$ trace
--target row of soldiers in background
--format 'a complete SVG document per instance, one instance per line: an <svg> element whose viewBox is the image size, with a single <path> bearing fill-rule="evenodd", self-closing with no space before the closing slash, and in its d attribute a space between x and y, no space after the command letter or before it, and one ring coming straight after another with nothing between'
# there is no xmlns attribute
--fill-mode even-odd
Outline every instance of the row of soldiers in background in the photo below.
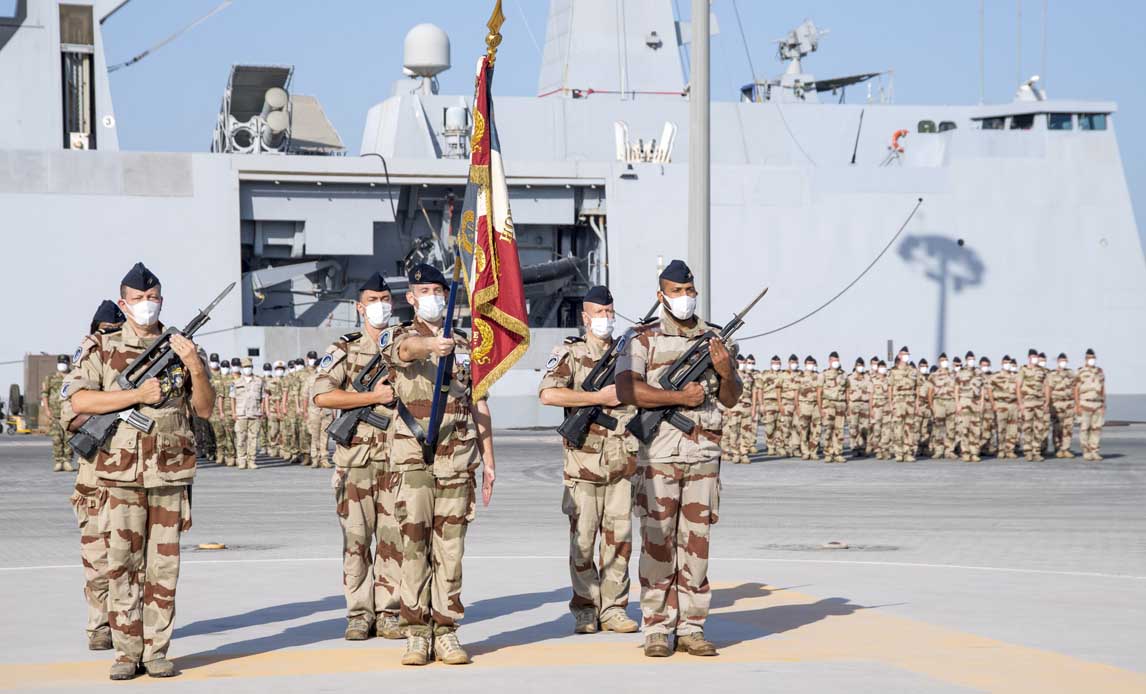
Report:
<svg viewBox="0 0 1146 694"><path fill-rule="evenodd" d="M907 346L901 349L893 369L873 355L869 371L859 357L850 373L843 372L837 352L829 354L829 368L821 373L814 357L807 355L802 372L796 355L790 355L786 371L777 355L772 357L770 370L756 372L754 356L737 356L746 386L738 404L729 411L722 444L725 459L744 464L757 449L757 427L762 424L769 455L816 460L821 449L824 462L843 463L845 429L854 456L910 462L920 454L979 463L982 453L1004 459L1016 458L1021 435L1023 453L1027 461L1042 461L1052 448L1056 458L1073 458L1071 442L1077 418L1084 460L1100 461L1100 437L1105 417L1105 376L1092 349L1086 350L1085 365L1074 372L1065 353L1058 355L1056 370L1047 367L1045 353L1029 349L1028 364L1021 367L1008 355L1003 357L1001 371L992 372L990 358L967 352L963 360L941 354L933 367L924 359L913 363Z"/></svg>
<svg viewBox="0 0 1146 694"><path fill-rule="evenodd" d="M291 465L300 463L305 467L330 468L326 430L333 418L333 411L313 406L308 396L317 376L317 353L311 350L305 358L263 364L263 376L256 376L250 358L221 361L216 353L209 356L210 377L216 392L216 403L210 421L215 443L214 451L206 452L219 464L240 469L254 469L257 450L261 448L267 455L287 460Z"/></svg>

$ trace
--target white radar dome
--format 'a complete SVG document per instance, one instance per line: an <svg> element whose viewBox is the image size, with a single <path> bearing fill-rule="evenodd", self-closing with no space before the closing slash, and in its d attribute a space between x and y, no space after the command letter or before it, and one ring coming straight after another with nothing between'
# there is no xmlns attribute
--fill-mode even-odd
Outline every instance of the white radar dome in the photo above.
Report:
<svg viewBox="0 0 1146 694"><path fill-rule="evenodd" d="M414 26L406 35L404 41L404 69L414 75L425 77L433 77L450 67L450 44L448 36L444 30L428 22Z"/></svg>

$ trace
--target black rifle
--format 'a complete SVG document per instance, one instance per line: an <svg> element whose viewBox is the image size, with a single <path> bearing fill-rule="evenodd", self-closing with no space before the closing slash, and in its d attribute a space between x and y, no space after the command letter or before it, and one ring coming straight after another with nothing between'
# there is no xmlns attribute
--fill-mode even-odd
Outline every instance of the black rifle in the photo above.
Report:
<svg viewBox="0 0 1146 694"><path fill-rule="evenodd" d="M658 381L663 390L680 391L688 384L699 380L712 365L709 343L709 339L716 338L727 344L732 335L743 326L743 318L767 292L766 287L749 305L740 312L717 334L708 330L693 341L687 351L678 358ZM650 444L656 436L661 422L665 421L686 434L691 432L695 426L695 422L680 413L675 406L639 410L629 423L626 429L645 445Z"/></svg>
<svg viewBox="0 0 1146 694"><path fill-rule="evenodd" d="M373 412L373 404L360 407L343 410L326 430L337 444L344 446L350 446L359 423L363 422L380 430L386 430L391 422L390 418ZM375 354L353 381L352 386L357 393L367 393L373 391L376 384L388 374L388 367L380 354Z"/></svg>
<svg viewBox="0 0 1146 694"><path fill-rule="evenodd" d="M121 390L134 390L150 378L158 378L164 395L164 400L150 407L161 408L168 398L182 386L181 361L169 344L173 335L181 335L189 339L209 320L209 314L236 285L232 282L204 309L198 312L182 330L172 327L168 328L117 377L117 384ZM154 425L154 420L138 411L134 406L119 411L90 416L69 440L69 446L82 458L93 460L99 449L104 448L122 420L144 433L149 433Z"/></svg>
<svg viewBox="0 0 1146 694"><path fill-rule="evenodd" d="M607 429L612 430L617 426L617 419L604 413L604 405L588 405L566 409L566 417L556 431L574 448L582 448L592 423L596 423ZM616 361L627 340L625 335L614 341L613 346L596 364L581 384L581 390L585 392L598 392L602 389L614 384ZM640 322L641 325L649 321L659 306L658 301Z"/></svg>

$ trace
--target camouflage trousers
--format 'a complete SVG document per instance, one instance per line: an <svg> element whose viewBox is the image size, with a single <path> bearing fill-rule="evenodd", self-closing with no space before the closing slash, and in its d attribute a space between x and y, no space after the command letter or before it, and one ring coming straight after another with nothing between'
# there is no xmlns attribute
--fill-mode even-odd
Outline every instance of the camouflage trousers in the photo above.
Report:
<svg viewBox="0 0 1146 694"><path fill-rule="evenodd" d="M796 443L794 422L795 418L794 408L789 405L781 409L778 414L777 455L788 456L798 451L798 447Z"/></svg>
<svg viewBox="0 0 1146 694"><path fill-rule="evenodd" d="M57 419L53 419L53 422L49 430L49 434L51 438L54 468L57 471L61 470L70 471L74 469L71 464L71 451L67 444L67 435L59 424Z"/></svg>
<svg viewBox="0 0 1146 694"><path fill-rule="evenodd" d="M237 462L236 467L240 469L246 468L255 470L255 460L257 452L259 429L262 419L240 418L235 421L235 438L237 451L236 456Z"/></svg>
<svg viewBox="0 0 1146 694"><path fill-rule="evenodd" d="M266 418L266 431L264 449L268 454L274 457L281 455L282 441L282 418L278 414L270 417Z"/></svg>
<svg viewBox="0 0 1146 694"><path fill-rule="evenodd" d="M1014 457L1018 438L1018 415L1016 403L1004 403L996 401L995 416L998 441L998 452L999 456Z"/></svg>
<svg viewBox="0 0 1146 694"><path fill-rule="evenodd" d="M1069 451L1073 435L1075 413L1073 401L1054 402L1051 410L1052 418L1052 438L1056 451Z"/></svg>
<svg viewBox="0 0 1146 694"><path fill-rule="evenodd" d="M1024 455L1040 455L1047 435L1047 430L1044 424L1045 414L1044 408L1037 406L1023 407L1021 411L1022 441Z"/></svg>
<svg viewBox="0 0 1146 694"><path fill-rule="evenodd" d="M304 463L309 464L311 448L311 440L309 424L305 415L300 415L298 419L298 455L302 455Z"/></svg>
<svg viewBox="0 0 1146 694"><path fill-rule="evenodd" d="M843 429L846 421L845 412L845 403L841 401L833 402L825 400L822 419L824 457L828 458L834 456L843 456Z"/></svg>
<svg viewBox="0 0 1146 694"><path fill-rule="evenodd" d="M634 507L640 523L642 542L639 570L644 634L687 634L701 632L709 611L711 596L707 574L710 527L718 521L720 491L719 460L690 464L642 462L637 475Z"/></svg>
<svg viewBox="0 0 1146 694"><path fill-rule="evenodd" d="M84 575L84 594L88 607L88 616L86 630L89 636L109 629L108 614L109 581L108 576L108 534L100 529L100 515L107 498L107 491L101 488L89 487L82 488L78 485L70 500L80 529L81 557ZM80 460L81 467L90 464Z"/></svg>
<svg viewBox="0 0 1146 694"><path fill-rule="evenodd" d="M294 418L288 415L283 417L280 423L280 439L281 443L280 448L279 455L288 460L294 457L298 441L298 434Z"/></svg>
<svg viewBox="0 0 1146 694"><path fill-rule="evenodd" d="M957 441L957 424L954 409L954 401L946 399L934 399L932 413L932 426L931 445L933 457L940 458L953 456Z"/></svg>
<svg viewBox="0 0 1146 694"><path fill-rule="evenodd" d="M914 401L893 400L891 407L891 414L892 418L891 425L892 447L896 457L914 457L917 449L916 435L917 431L917 420Z"/></svg>
<svg viewBox="0 0 1146 694"><path fill-rule="evenodd" d="M1100 438L1105 419L1105 413L1104 409L1090 411L1084 408L1080 416L1080 443L1084 454L1100 455Z"/></svg>
<svg viewBox="0 0 1146 694"><path fill-rule="evenodd" d="M982 415L978 410L972 407L963 407L956 412L956 423L959 445L962 455L975 457L979 455L982 442L981 428L982 424Z"/></svg>
<svg viewBox="0 0 1146 694"><path fill-rule="evenodd" d="M916 421L915 438L918 449L925 452L929 450L931 446L932 426L932 413L925 400L916 404Z"/></svg>
<svg viewBox="0 0 1146 694"><path fill-rule="evenodd" d="M721 447L726 458L735 461L740 449L741 421L743 413L738 406L726 411L724 414L721 438Z"/></svg>
<svg viewBox="0 0 1146 694"><path fill-rule="evenodd" d="M403 471L398 482L396 511L402 543L400 625L407 628L407 634L427 636L455 631L465 612L461 597L464 542L469 522L473 520L475 505L475 483L473 475L437 480L428 469Z"/></svg>
<svg viewBox="0 0 1146 694"><path fill-rule="evenodd" d="M100 517L100 524L108 534L107 568L109 595L109 622L117 658L129 662L146 662L166 656L173 630L176 590L180 567L180 533L191 528L191 514L187 487L168 486L159 488L106 487L107 499Z"/></svg>
<svg viewBox="0 0 1146 694"><path fill-rule="evenodd" d="M780 442L780 412L779 405L773 401L765 401L761 415L768 455L776 455L783 450L783 446Z"/></svg>
<svg viewBox="0 0 1146 694"><path fill-rule="evenodd" d="M853 452L863 451L870 454L869 443L871 422L870 407L866 405L853 405L848 413L848 434L850 446Z"/></svg>
<svg viewBox="0 0 1146 694"><path fill-rule="evenodd" d="M365 618L372 624L382 614L398 615L399 609L399 588L401 577L401 540L395 515L395 491L400 474L386 471L370 464L360 467L336 469L332 478L335 494L336 511L343 535L343 582L348 618Z"/></svg>
<svg viewBox="0 0 1146 694"><path fill-rule="evenodd" d="M739 453L746 455L754 453L758 451L757 442L757 418L752 415L751 408L746 408L742 415L739 438Z"/></svg>
<svg viewBox="0 0 1146 694"><path fill-rule="evenodd" d="M327 444L328 436L325 430L332 420L329 416L316 412L308 414L307 425L310 446L309 450L310 464L315 467L330 467L330 458Z"/></svg>
<svg viewBox="0 0 1146 694"><path fill-rule="evenodd" d="M990 408L985 406L981 419L980 433L981 437L980 450L987 455L995 455L1000 447L997 441L997 424L995 414Z"/></svg>
<svg viewBox="0 0 1146 694"><path fill-rule="evenodd" d="M569 568L573 595L568 608L575 614L591 610L593 615L604 621L614 611L624 612L627 605L630 586L628 566L632 551L632 522L633 486L631 479L622 478L610 483L600 484L566 479L561 507L570 522ZM595 558L598 533L600 537L599 567Z"/></svg>
<svg viewBox="0 0 1146 694"><path fill-rule="evenodd" d="M225 420L221 417L211 417L210 422L216 439L216 461L225 465L234 465L236 460L235 437L234 429L228 425L229 419Z"/></svg>
<svg viewBox="0 0 1146 694"><path fill-rule="evenodd" d="M813 403L800 402L795 420L796 428L794 450L803 456L815 456L819 447L820 439L819 413L817 405Z"/></svg>

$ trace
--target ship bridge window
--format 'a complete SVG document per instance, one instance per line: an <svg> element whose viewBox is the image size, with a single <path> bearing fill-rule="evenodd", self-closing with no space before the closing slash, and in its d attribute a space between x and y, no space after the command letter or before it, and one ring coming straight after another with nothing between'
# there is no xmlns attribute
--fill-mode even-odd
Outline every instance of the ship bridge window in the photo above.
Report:
<svg viewBox="0 0 1146 694"><path fill-rule="evenodd" d="M1098 113L1096 114L1078 114L1079 124L1079 130L1107 130L1107 121L1106 114Z"/></svg>
<svg viewBox="0 0 1146 694"><path fill-rule="evenodd" d="M952 121L941 121L938 126L938 133L946 132L951 130L955 130L957 127L956 123Z"/></svg>
<svg viewBox="0 0 1146 694"><path fill-rule="evenodd" d="M1035 114L1019 114L1011 117L1010 129L1015 130L1029 130L1033 128L1035 118Z"/></svg>
<svg viewBox="0 0 1146 694"><path fill-rule="evenodd" d="M936 126L934 121L930 120L919 120L917 128L918 133L936 133Z"/></svg>
<svg viewBox="0 0 1146 694"><path fill-rule="evenodd" d="M1005 117L992 117L982 119L982 130L1000 130L1004 129L1005 123Z"/></svg>
<svg viewBox="0 0 1146 694"><path fill-rule="evenodd" d="M1073 130L1073 118L1072 114L1060 113L1050 113L1048 116L1048 130Z"/></svg>

